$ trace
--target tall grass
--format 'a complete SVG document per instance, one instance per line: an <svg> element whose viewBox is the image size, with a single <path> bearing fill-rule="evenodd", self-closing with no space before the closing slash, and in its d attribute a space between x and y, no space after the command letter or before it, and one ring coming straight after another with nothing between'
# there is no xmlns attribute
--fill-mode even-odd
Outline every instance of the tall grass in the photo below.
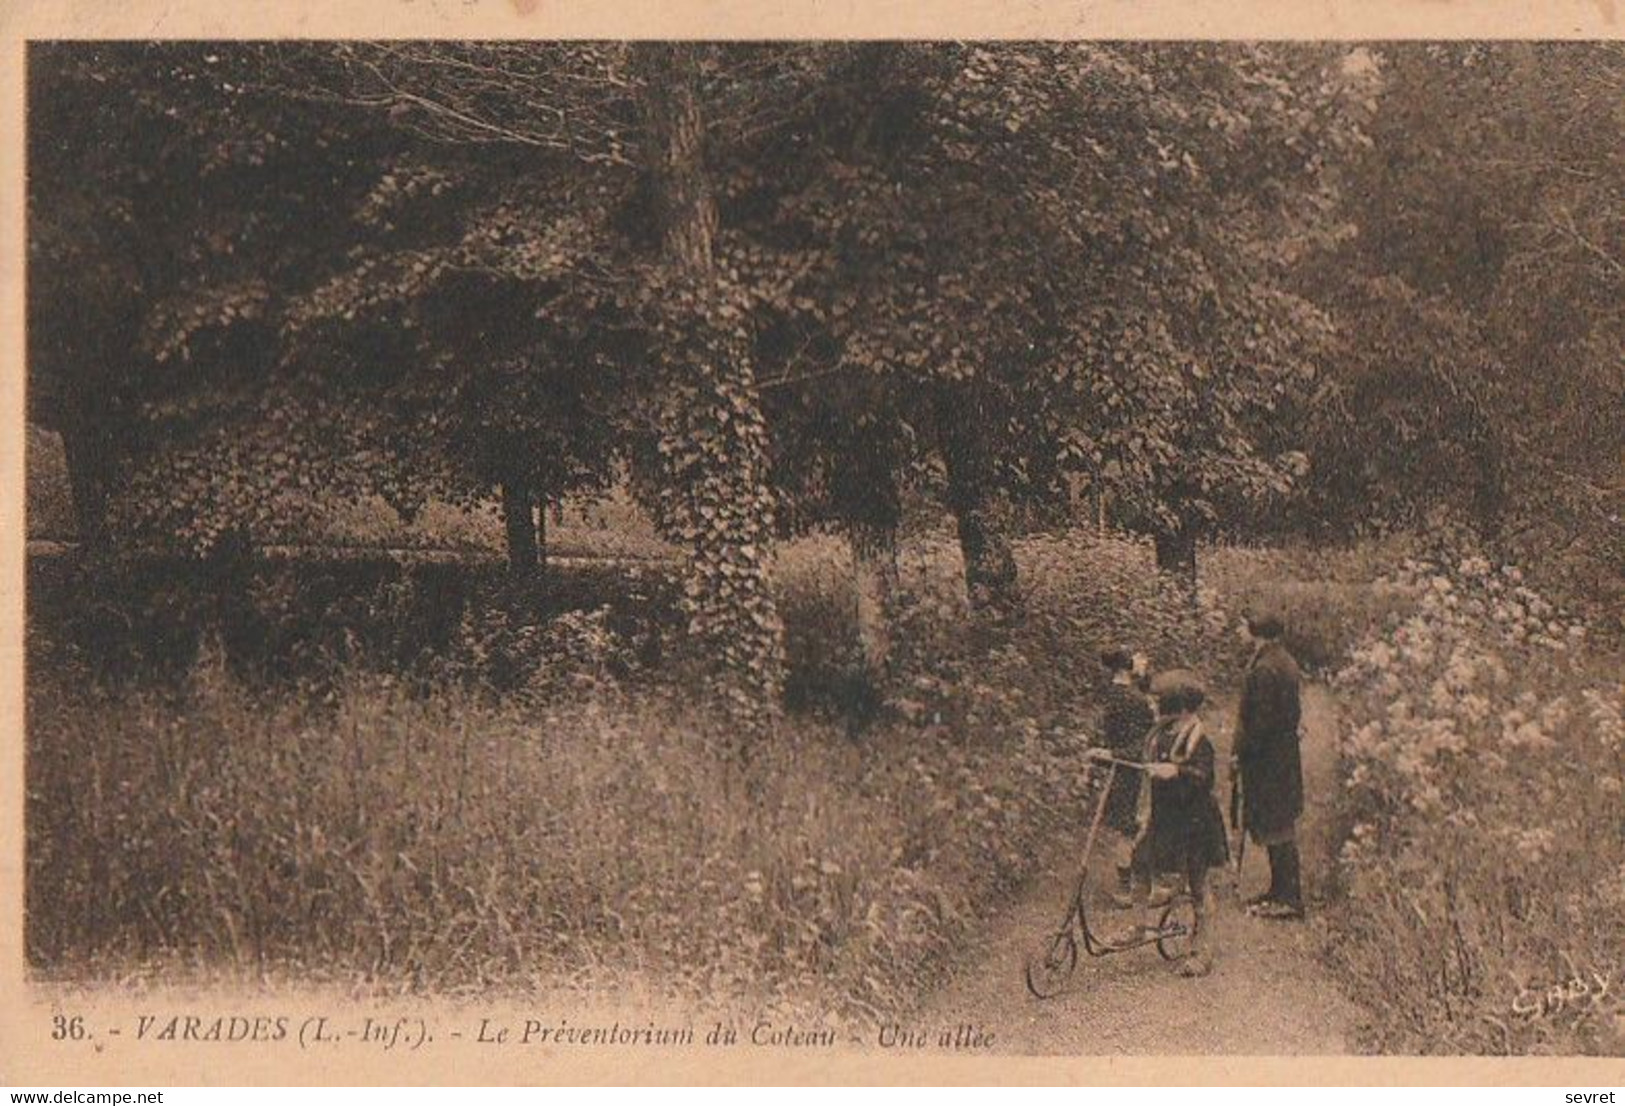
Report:
<svg viewBox="0 0 1625 1106"><path fill-rule="evenodd" d="M790 734L774 750L786 772L744 772L720 751L725 736L702 715L661 704L592 700L522 711L449 687L426 699L375 675L350 678L329 708L309 709L290 697L258 698L204 659L180 699L147 695L37 711L30 733L30 946L37 962L192 960L446 990L585 973L685 972L706 965L748 979L753 960L776 955L813 969L849 935L833 923L819 946L800 946L798 927L735 916L789 905L765 890L810 874L834 897L867 866L837 827L878 816L841 789L799 789L792 780L828 775L840 750ZM733 944L747 927L764 938L760 948Z"/></svg>
<svg viewBox="0 0 1625 1106"><path fill-rule="evenodd" d="M225 972L433 993L619 986L799 1006L865 1019L897 1013L1046 858L1071 841L1085 810L1077 733L1037 728L1046 704L1020 687L1035 665L1016 645L951 661L972 675L943 689L944 711L880 721L855 742L837 718L793 714L741 756L723 715L667 682L617 679L604 654L619 648L592 614L564 613L538 640L567 625L587 648L556 642L528 680L499 696L461 679L425 686L349 663L314 696L284 684L247 683L206 646L180 686L102 688L39 668L30 682L27 949L37 968L72 976ZM851 632L849 613L822 556L785 570L786 603L802 641L831 641ZM954 639L964 611L929 601L929 579L951 584L955 568L923 564L916 570L914 616L937 642Z"/></svg>

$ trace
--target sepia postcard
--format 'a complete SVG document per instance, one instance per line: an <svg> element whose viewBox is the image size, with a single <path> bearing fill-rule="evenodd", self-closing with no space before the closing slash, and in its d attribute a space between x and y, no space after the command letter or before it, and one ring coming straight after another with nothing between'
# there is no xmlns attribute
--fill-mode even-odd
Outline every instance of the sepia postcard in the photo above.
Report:
<svg viewBox="0 0 1625 1106"><path fill-rule="evenodd" d="M0 759L0 1084L1180 1083L1619 1085L1625 1077L1625 49L1615 0L1568 3L858 5L564 4L517 0L222 4L22 2L4 26L0 296L5 681Z"/></svg>

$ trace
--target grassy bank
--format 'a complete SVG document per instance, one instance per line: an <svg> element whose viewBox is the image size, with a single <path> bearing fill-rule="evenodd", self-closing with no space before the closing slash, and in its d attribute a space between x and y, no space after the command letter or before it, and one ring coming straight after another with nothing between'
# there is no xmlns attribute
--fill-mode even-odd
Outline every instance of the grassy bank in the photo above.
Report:
<svg viewBox="0 0 1625 1106"><path fill-rule="evenodd" d="M661 673L628 659L646 626L614 620L608 608L573 607L528 636L512 612L462 617L442 654L482 677L505 661L508 687L498 695L484 678L401 678L363 662L392 654L364 648L318 682L260 681L208 637L178 682L99 684L74 669L74 651L44 648L30 685L28 948L33 963L52 974L187 979L214 972L427 993L624 986L873 1018L905 1008L954 952L1051 853L1072 843L1083 815L1078 743L1091 721L1086 682L1098 641L1072 619L1077 609L1107 606L1084 557L1056 558L1027 630L1012 637L980 633L963 609L952 546L926 542L905 556L907 647L899 650L900 701L857 732L845 712L853 631L841 543L814 540L790 551L779 575L802 703L741 762L723 719ZM1064 673L1047 652L1064 635ZM1038 574L1048 554L1034 549L1025 566Z"/></svg>
<svg viewBox="0 0 1625 1106"><path fill-rule="evenodd" d="M257 697L203 661L178 696L88 697L66 709L36 700L30 735L30 949L34 962L72 974L74 964L136 974L209 969L435 993L580 984L602 989L631 984L760 1004L782 1002L857 1015L893 1007L943 943L962 933L996 889L1021 876L1033 826L1012 821L1069 801L1043 748L1013 756L996 741L851 742L821 726L789 722L741 766L722 722L672 698L585 690L558 704L502 703L448 688L427 699L379 677L353 677L326 708Z"/></svg>

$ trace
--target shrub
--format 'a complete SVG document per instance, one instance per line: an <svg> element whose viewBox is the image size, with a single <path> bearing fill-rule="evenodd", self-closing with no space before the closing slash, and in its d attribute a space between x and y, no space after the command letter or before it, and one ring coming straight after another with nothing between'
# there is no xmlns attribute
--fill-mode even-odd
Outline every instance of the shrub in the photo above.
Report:
<svg viewBox="0 0 1625 1106"><path fill-rule="evenodd" d="M1339 872L1346 894L1334 914L1333 960L1369 1017L1367 1045L1385 1052L1618 1053L1625 1044L1615 1002L1587 1002L1585 995L1625 974L1625 796L1625 723L1617 657L1587 656L1585 624L1564 616L1522 583L1519 571L1471 555L1449 563L1410 559L1389 583L1416 598L1415 614L1392 618L1356 652L1337 680L1350 709L1342 740L1347 835ZM1578 980L1573 1002L1549 1002L1553 986L1562 991Z"/></svg>
<svg viewBox="0 0 1625 1106"><path fill-rule="evenodd" d="M1408 608L1413 597L1380 579L1386 567L1404 547L1393 541L1382 543L1369 540L1346 548L1261 549L1230 546L1217 546L1206 560L1205 578L1238 619L1248 611L1272 610L1285 622L1284 644L1301 666L1314 675L1329 675L1346 662L1353 650L1395 614Z"/></svg>
<svg viewBox="0 0 1625 1106"><path fill-rule="evenodd" d="M787 544L778 554L775 570L775 586L785 629L787 673L785 696L790 709L838 716L861 712L860 666L856 645L856 606L849 578L850 562L844 540L830 535L812 535Z"/></svg>

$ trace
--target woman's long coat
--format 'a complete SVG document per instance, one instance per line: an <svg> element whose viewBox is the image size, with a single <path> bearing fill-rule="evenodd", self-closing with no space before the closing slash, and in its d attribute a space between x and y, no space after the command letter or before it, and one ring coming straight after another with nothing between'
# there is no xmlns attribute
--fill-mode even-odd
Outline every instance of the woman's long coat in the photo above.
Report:
<svg viewBox="0 0 1625 1106"><path fill-rule="evenodd" d="M1304 800L1300 747L1300 672L1293 658L1279 642L1268 642L1259 649L1248 669L1241 696L1234 751L1239 769L1241 796L1241 826L1260 844L1274 844L1290 837L1302 812Z"/></svg>

